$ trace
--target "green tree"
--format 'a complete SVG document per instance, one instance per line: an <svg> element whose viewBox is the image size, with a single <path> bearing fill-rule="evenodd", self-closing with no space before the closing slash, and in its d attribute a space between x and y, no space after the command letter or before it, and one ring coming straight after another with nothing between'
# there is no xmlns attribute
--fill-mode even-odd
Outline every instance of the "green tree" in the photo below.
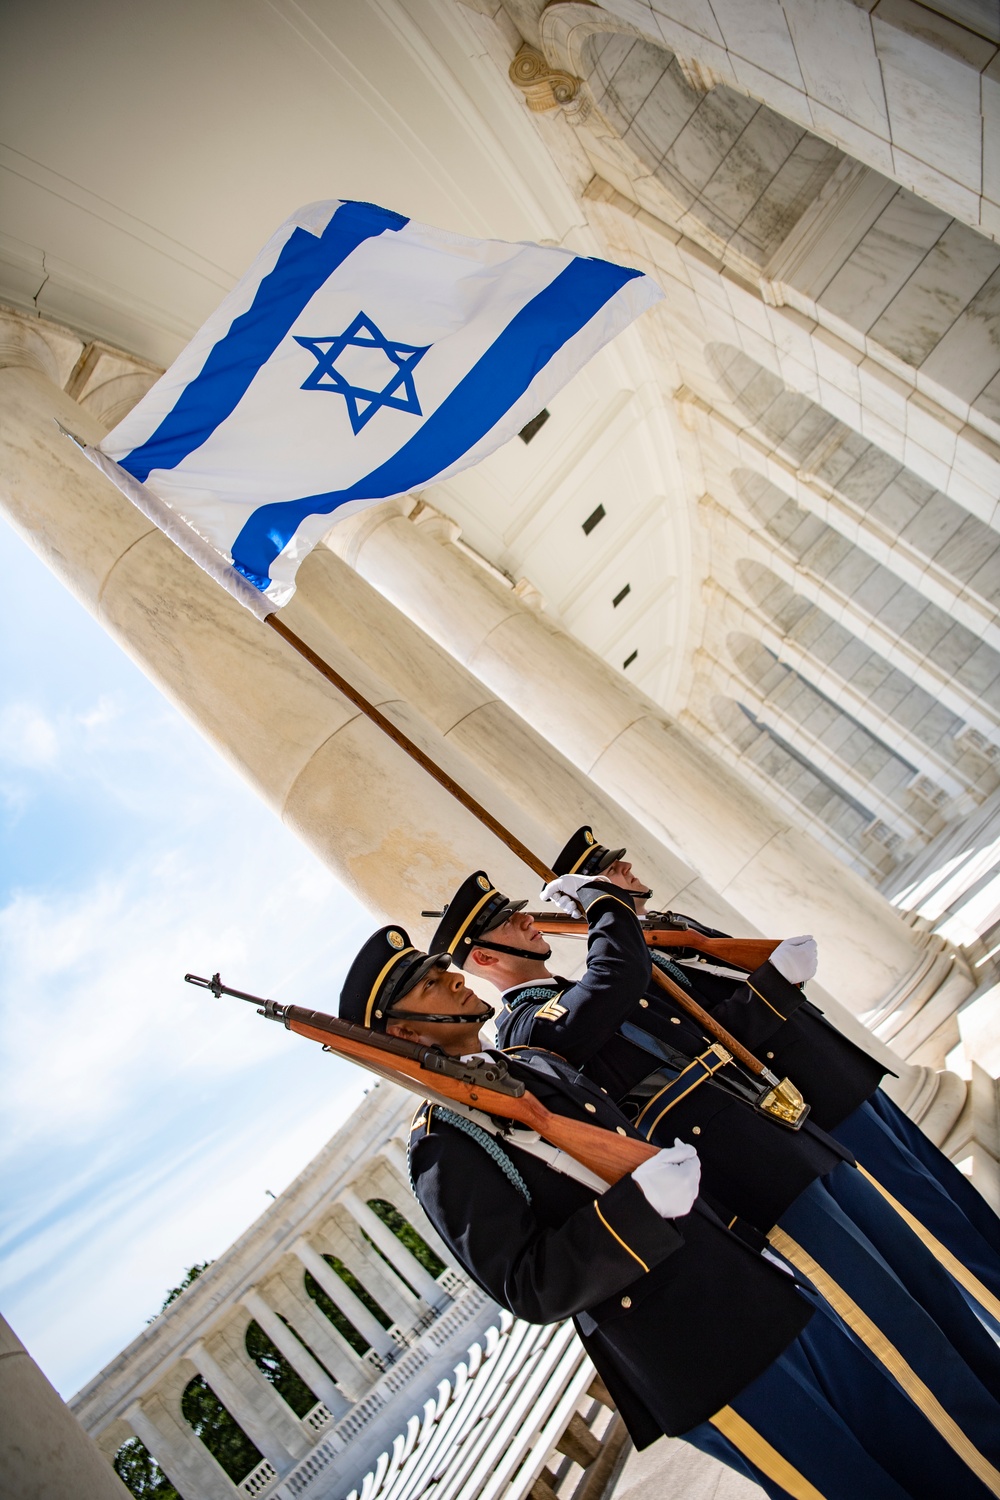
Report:
<svg viewBox="0 0 1000 1500"><path fill-rule="evenodd" d="M181 1399L182 1415L232 1481L237 1485L261 1462L263 1456L204 1379L200 1375L193 1378L186 1387Z"/></svg>
<svg viewBox="0 0 1000 1500"><path fill-rule="evenodd" d="M416 1230L393 1205L386 1200L375 1198L368 1200L368 1205L372 1210L435 1279L446 1269L445 1264L436 1254Z"/></svg>
<svg viewBox="0 0 1000 1500"><path fill-rule="evenodd" d="M165 1475L139 1438L134 1436L121 1445L113 1460L113 1468L136 1500L181 1500L178 1492Z"/></svg>
<svg viewBox="0 0 1000 1500"><path fill-rule="evenodd" d="M245 1344L248 1353L264 1376L291 1408L297 1417L302 1418L317 1404L318 1398L285 1358L256 1321L251 1321L246 1329Z"/></svg>
<svg viewBox="0 0 1000 1500"><path fill-rule="evenodd" d="M179 1285L169 1290L161 1306L160 1312L164 1311L189 1286L211 1265L212 1261L208 1260L202 1263L197 1263L187 1269L184 1276ZM159 1314L147 1319L147 1324L152 1323Z"/></svg>

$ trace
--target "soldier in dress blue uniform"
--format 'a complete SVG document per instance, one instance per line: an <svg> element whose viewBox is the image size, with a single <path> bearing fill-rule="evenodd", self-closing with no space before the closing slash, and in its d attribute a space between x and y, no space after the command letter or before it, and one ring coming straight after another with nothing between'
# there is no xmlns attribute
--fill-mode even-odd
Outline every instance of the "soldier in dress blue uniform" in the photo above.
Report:
<svg viewBox="0 0 1000 1500"><path fill-rule="evenodd" d="M758 1111L751 1101L753 1081L691 1023L665 1019L651 981L650 955L623 875L566 875L545 890L547 898L569 896L586 915L589 927L587 972L574 983L548 975L549 945L528 916L480 871L469 877L451 900L432 940L431 949L447 951L457 965L490 978L504 994L498 1030L501 1047L545 1047L565 1058L622 1105L645 1137L660 1146L678 1138L696 1146L702 1161L703 1195L749 1243L762 1243L764 1236L799 1263L872 1350L891 1346L895 1375L927 1408L959 1416L963 1443L986 1444L1000 1394L1000 1351L949 1276L854 1165L849 1152L809 1120L796 1132ZM652 1032L660 1029L655 1057L620 1030L636 1017Z"/></svg>
<svg viewBox="0 0 1000 1500"><path fill-rule="evenodd" d="M810 1103L811 1118L851 1151L884 1196L902 1207L909 1225L1000 1331L1000 1220L970 1183L879 1087L886 1067L829 1023L821 1011L806 998L800 985L816 973L816 948L811 937L783 941L765 963L752 973L715 962L691 950L653 951L654 962L692 992L699 1003L780 1076L789 1075ZM626 850L609 850L597 842L590 827L578 829L553 862L556 875L612 873L630 887L641 915L649 894L623 858ZM648 1015L635 1024L661 1036L682 1026L693 1043L698 1031L659 988L648 994ZM671 913L666 918L713 937L726 936L689 918ZM894 1252L889 1244L878 1247L892 1260ZM846 1180L840 1173L834 1186Z"/></svg>
<svg viewBox="0 0 1000 1500"><path fill-rule="evenodd" d="M692 1147L677 1142L611 1187L529 1131L465 1107L423 1104L414 1119L409 1144L410 1177L417 1198L458 1261L486 1292L516 1315L540 1323L572 1317L638 1448L664 1434L680 1436L754 1479L776 1500L818 1495L830 1500L916 1500L1000 1495L1000 1435L977 1447L949 1442L802 1276L729 1229L715 1207L698 1196L699 1161ZM385 927L371 937L351 966L340 997L340 1016L459 1057L481 1052L480 1025L492 1013L466 985L447 952L424 954L399 927ZM600 1087L549 1051L521 1048L499 1055L547 1109L633 1137L637 1130ZM514 906L475 876L480 906L504 925ZM606 888L597 904L611 909Z"/></svg>

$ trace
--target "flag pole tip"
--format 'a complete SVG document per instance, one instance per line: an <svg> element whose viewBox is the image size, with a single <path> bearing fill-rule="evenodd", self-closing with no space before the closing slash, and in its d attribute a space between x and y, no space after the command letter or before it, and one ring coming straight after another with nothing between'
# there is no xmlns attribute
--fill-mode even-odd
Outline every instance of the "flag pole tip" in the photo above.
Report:
<svg viewBox="0 0 1000 1500"><path fill-rule="evenodd" d="M57 418L53 418L55 424L60 432L82 449L86 448L87 444L75 434L67 429Z"/></svg>

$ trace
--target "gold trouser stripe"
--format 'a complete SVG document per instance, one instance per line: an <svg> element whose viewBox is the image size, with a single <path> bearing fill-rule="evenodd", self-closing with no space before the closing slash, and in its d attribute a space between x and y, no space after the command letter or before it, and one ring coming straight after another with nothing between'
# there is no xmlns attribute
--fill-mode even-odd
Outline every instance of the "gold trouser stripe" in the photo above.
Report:
<svg viewBox="0 0 1000 1500"><path fill-rule="evenodd" d="M929 1388L872 1320L814 1259L783 1230L774 1228L768 1236L770 1243L812 1282L839 1315L886 1368L934 1428L994 1496L1000 1497L1000 1473L975 1446Z"/></svg>
<svg viewBox="0 0 1000 1500"><path fill-rule="evenodd" d="M864 1176L878 1191L908 1226L921 1240L956 1281L987 1311L1000 1322L1000 1299L993 1293L943 1244L874 1177L858 1161L858 1167Z"/></svg>
<svg viewBox="0 0 1000 1500"><path fill-rule="evenodd" d="M727 1405L710 1418L710 1422L765 1475L779 1484L795 1500L825 1500L825 1496L732 1408Z"/></svg>
<svg viewBox="0 0 1000 1500"><path fill-rule="evenodd" d="M598 1203L595 1199L594 1207L601 1222L611 1235L642 1268L644 1272L648 1272L650 1268L642 1259L621 1237L608 1222L602 1213Z"/></svg>

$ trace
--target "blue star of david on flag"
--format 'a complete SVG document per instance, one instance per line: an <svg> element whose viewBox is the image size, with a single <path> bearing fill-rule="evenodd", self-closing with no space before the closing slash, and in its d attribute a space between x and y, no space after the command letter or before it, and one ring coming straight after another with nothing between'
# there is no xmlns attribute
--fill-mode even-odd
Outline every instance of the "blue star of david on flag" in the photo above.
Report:
<svg viewBox="0 0 1000 1500"><path fill-rule="evenodd" d="M343 334L314 338L295 335L295 341L315 356L317 362L300 389L329 391L344 396L353 431L356 436L379 409L385 406L422 417L412 375L413 368L432 345L416 346L387 340L372 320L361 311ZM354 383L336 367L336 361L350 348L381 353L394 368L380 390ZM370 356L365 367L370 371L377 366Z"/></svg>
<svg viewBox="0 0 1000 1500"><path fill-rule="evenodd" d="M171 367L90 456L135 503L216 578L263 614L291 599L298 565L338 518L444 481L484 459L521 430L606 343L664 295L649 275L554 246L473 239L430 227L373 204L343 200L310 204L291 215ZM320 401L314 392L333 393L344 403Z"/></svg>

